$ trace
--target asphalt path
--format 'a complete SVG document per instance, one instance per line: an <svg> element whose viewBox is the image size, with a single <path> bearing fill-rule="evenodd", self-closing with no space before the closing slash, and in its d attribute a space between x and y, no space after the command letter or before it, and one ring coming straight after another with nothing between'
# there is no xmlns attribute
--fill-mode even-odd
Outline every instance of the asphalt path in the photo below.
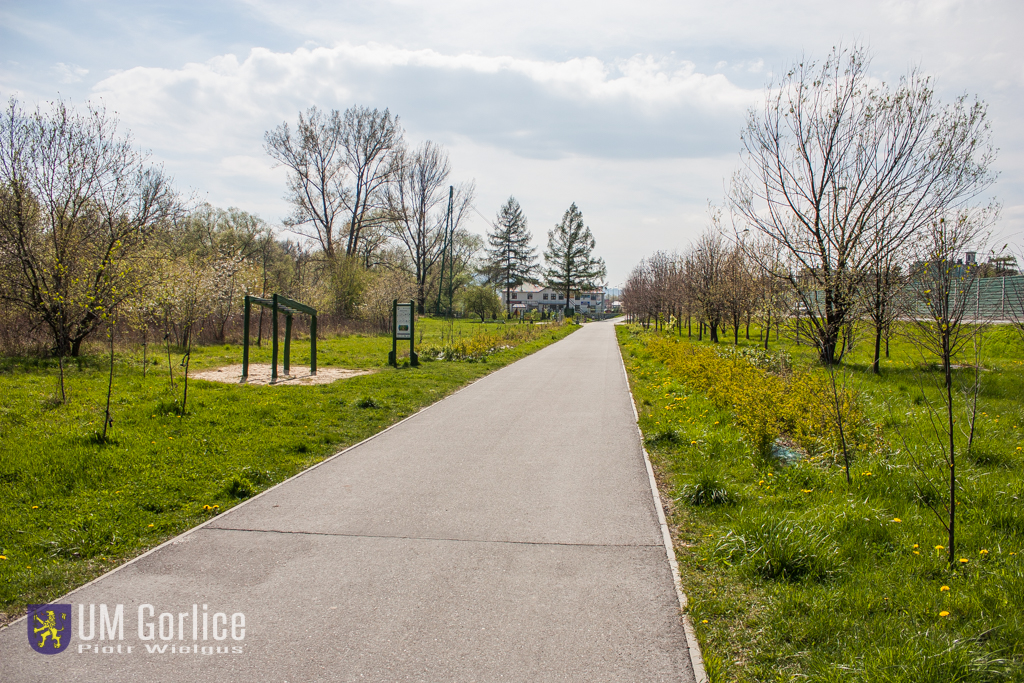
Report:
<svg viewBox="0 0 1024 683"><path fill-rule="evenodd" d="M590 323L565 339L488 376L372 438L246 502L55 602L73 605L73 638L63 652L45 657L29 648L25 619L0 632L0 681L218 681L694 681L677 593L612 324ZM123 639L118 638L116 607L122 605ZM90 604L97 616L88 641Z"/></svg>

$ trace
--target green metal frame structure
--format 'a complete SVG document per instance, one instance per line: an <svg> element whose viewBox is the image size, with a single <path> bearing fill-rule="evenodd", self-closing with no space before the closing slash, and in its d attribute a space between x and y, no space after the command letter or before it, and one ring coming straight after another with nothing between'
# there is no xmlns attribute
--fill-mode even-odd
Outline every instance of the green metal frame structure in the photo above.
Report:
<svg viewBox="0 0 1024 683"><path fill-rule="evenodd" d="M310 375L317 375L317 355L316 351L317 329L317 310L276 293L269 299L246 295L244 299L243 364L241 383L245 383L248 377L250 324L251 306L254 303L272 310L272 370L271 383L276 382L278 378L278 359L279 355L278 328L278 313L285 315L285 329L283 371L285 375L290 374L290 347L293 316L297 313L303 313L311 316L310 329L311 354L310 359Z"/></svg>

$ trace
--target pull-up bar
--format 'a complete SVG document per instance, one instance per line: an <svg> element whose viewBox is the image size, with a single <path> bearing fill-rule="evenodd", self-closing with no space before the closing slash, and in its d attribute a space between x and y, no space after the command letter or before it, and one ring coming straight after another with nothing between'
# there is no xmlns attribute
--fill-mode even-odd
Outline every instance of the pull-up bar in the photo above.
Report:
<svg viewBox="0 0 1024 683"><path fill-rule="evenodd" d="M284 362L284 375L290 374L290 346L293 314L302 313L311 316L310 331L311 352L310 361L310 375L317 375L316 345L317 331L317 310L276 293L269 299L246 295L244 298L243 363L241 383L247 382L249 361L249 341L251 304L255 303L272 311L272 371L271 382L276 382L278 375L277 371L278 355L278 312L283 313L285 317Z"/></svg>

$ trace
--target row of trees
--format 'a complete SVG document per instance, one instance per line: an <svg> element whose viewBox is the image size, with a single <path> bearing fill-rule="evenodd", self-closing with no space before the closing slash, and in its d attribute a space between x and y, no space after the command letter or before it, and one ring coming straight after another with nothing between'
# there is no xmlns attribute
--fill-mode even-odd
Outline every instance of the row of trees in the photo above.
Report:
<svg viewBox="0 0 1024 683"><path fill-rule="evenodd" d="M867 321L874 329L874 371L878 373L881 341L898 317L904 319L911 340L941 363L942 410L933 409L930 424L940 458L922 456L919 462L937 462L948 493L944 503L928 502L948 532L948 563L954 567L957 517L957 453L971 447L980 383L977 335L987 322L981 314L979 279L1011 265L1005 257L978 264L974 256L985 252L987 230L998 215L998 204L981 199L996 179L985 104L962 97L945 106L938 101L928 79L914 70L893 88L868 78L866 51L835 49L823 63L801 62L768 86L762 111L751 110L742 135L742 168L732 179L727 202L730 225L724 226L723 211L712 208L711 229L680 255L658 253L634 268L623 290L624 308L645 321L696 317L715 342L722 322L732 327L736 341L742 321L760 318L766 335L782 321L813 343L831 378L837 419L840 415L835 368L852 344L856 324ZM974 341L974 379L962 392L954 388L953 360ZM849 454L842 444L849 479ZM963 421L971 428L960 434Z"/></svg>
<svg viewBox="0 0 1024 683"><path fill-rule="evenodd" d="M462 226L475 196L473 182L454 183L448 152L430 140L410 149L397 119L388 112L356 106L344 112L310 109L300 114L296 126L284 123L265 134L266 152L288 170L287 196L293 209L284 226L300 239L284 239L259 217L238 209L220 209L180 197L161 168L151 163L107 111L90 105L82 114L62 102L28 112L13 98L0 117L0 299L5 339L41 338L59 356L80 354L83 341L113 323L136 330L145 345L155 334L184 347L197 337L223 342L238 324L242 295L278 292L310 303L322 311L324 323L361 319L383 329L389 324L391 300L415 298L420 310L492 312L501 307L495 291L542 280L569 292L595 286L604 276L604 263L592 255L594 240L575 203L549 235L545 269L539 267L523 211L513 197L499 210L486 241ZM264 333L262 309L256 327L258 342Z"/></svg>
<svg viewBox="0 0 1024 683"><path fill-rule="evenodd" d="M604 263L592 254L596 242L574 203L554 231L550 231L545 270L540 270L525 216L513 196L500 209L488 235L485 258L473 261L484 243L460 228L473 204L475 188L472 182L450 184L451 166L447 152L429 140L413 150L407 146L399 120L388 112L356 106L345 111L325 113L314 107L301 114L293 131L287 121L265 135L266 152L289 171L288 196L294 211L285 224L317 244L324 259L331 262L358 259L363 268L403 266L412 276L420 314L427 311L431 292L436 290L439 309L444 285L451 306L453 291L469 285L474 269L485 276L485 283L509 292L526 282L538 282L540 276L553 287L567 292L593 286L605 276ZM347 312L351 310L350 301L340 302ZM402 251L396 264L395 245Z"/></svg>
<svg viewBox="0 0 1024 683"><path fill-rule="evenodd" d="M700 316L715 341L721 320L728 319L734 329L757 314L766 322L800 312L803 330L815 344L822 362L831 365L841 360L857 320L870 320L874 329L876 372L882 340L896 315L913 264L950 269L973 253L983 252L986 231L998 215L998 204L978 201L996 179L991 167L995 156L984 104L962 97L947 106L938 101L928 79L913 71L893 88L869 79L864 49L834 50L823 63L801 62L768 87L763 110L751 110L742 135L742 169L732 178L726 220L721 209L711 207L711 230L677 260L662 254L637 268L625 290L636 311L655 314L667 306ZM680 284L651 288L643 284L651 278L658 280L667 267Z"/></svg>

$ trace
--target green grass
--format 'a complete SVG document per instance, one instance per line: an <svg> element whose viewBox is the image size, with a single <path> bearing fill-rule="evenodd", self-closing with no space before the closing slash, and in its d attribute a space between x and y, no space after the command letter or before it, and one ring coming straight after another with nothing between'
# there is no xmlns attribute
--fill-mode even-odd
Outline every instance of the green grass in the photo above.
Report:
<svg viewBox="0 0 1024 683"><path fill-rule="evenodd" d="M391 337L352 336L327 339L318 344L319 367L375 368L377 372L319 386L242 386L190 380L186 415L177 414L182 393L180 352L171 350L177 387L170 389L166 351L151 345L146 378L138 349L116 355L112 409L114 422L107 444L98 444L96 436L102 425L109 361L102 353L67 360L68 404L56 405L57 363L53 359L5 358L0 363L0 553L0 623L7 623L25 611L25 604L48 602L109 569L392 424L474 380L571 333L576 326L486 325L459 321L454 328L455 339L472 339L478 330L514 336L503 349L467 362L425 361L419 368L386 366ZM193 349L191 371L240 363L240 346L220 345ZM440 345L441 322L423 318L416 326L423 345ZM293 366L308 365L309 344L293 343ZM252 349L251 362L270 362L270 349Z"/></svg>
<svg viewBox="0 0 1024 683"><path fill-rule="evenodd" d="M957 556L968 560L951 573L945 561L946 533L924 499L932 495L927 482L943 476L928 413L938 407L940 371L908 342L897 340L879 378L870 373L870 350L865 340L847 359L842 369L864 415L854 453L852 485L847 485L839 457L829 451L788 464L758 455L735 424L736 415L717 407L649 353L645 343L654 333L620 326L618 334L640 413L640 424L669 507L684 588L712 681L977 681L1024 680L1024 370L1021 341L1007 328L992 329L985 335L978 433L972 455L961 457ZM796 369L820 373L809 347L783 346ZM970 369L957 370L959 384L969 380Z"/></svg>

